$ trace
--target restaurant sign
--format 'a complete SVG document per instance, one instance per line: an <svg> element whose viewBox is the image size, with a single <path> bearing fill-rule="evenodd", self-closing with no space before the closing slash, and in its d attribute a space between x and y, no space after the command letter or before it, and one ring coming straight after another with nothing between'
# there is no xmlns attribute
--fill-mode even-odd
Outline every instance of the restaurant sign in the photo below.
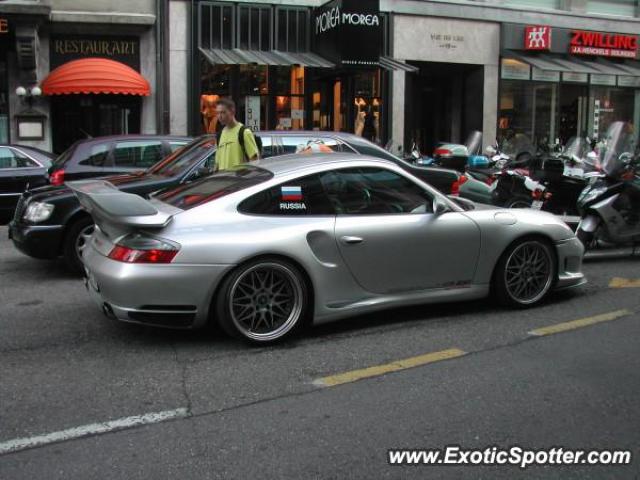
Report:
<svg viewBox="0 0 640 480"><path fill-rule="evenodd" d="M72 36L56 36L51 39L50 54L50 68L52 69L69 61L84 58L93 58L97 57L106 58L120 62L140 71L139 37L83 36Z"/></svg>

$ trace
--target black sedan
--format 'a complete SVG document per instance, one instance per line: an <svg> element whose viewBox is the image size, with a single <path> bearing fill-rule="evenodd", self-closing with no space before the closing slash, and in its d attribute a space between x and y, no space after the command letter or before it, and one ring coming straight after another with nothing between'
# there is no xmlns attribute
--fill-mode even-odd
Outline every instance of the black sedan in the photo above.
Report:
<svg viewBox="0 0 640 480"><path fill-rule="evenodd" d="M88 213L84 211L69 188L62 186L50 186L26 192L22 197L10 227L9 235L18 249L35 258L49 259L62 255L66 264L72 271L81 272L82 266L80 252L93 227L93 222ZM392 161L445 193L450 193L452 184L461 177L457 172L450 170L415 166L401 160L374 144L355 135L331 132L307 132L276 131L258 133L262 147L262 157L283 155L307 150L311 151L319 144L324 151L347 152L367 155ZM157 191L189 182L213 172L215 167L215 139L210 136L202 136L142 173L106 177L105 179L123 191L145 196Z"/></svg>
<svg viewBox="0 0 640 480"><path fill-rule="evenodd" d="M5 223L11 219L18 201L23 192L28 189L49 184L47 171L55 157L51 154L31 147L19 145L0 145L0 223Z"/></svg>

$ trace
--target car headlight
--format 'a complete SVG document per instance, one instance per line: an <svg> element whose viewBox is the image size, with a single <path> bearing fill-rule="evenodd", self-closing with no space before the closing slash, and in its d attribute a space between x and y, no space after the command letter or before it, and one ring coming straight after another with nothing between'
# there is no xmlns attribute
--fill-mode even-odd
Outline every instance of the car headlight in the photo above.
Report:
<svg viewBox="0 0 640 480"><path fill-rule="evenodd" d="M41 202L34 202L29 204L24 214L23 218L28 221L33 223L37 223L42 222L50 218L52 214L54 209L54 205L52 204Z"/></svg>

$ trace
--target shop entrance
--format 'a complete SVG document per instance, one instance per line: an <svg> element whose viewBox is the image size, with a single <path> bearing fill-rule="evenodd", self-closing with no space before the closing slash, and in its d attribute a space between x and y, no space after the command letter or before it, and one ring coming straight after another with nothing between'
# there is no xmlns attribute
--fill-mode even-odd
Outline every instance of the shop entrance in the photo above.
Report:
<svg viewBox="0 0 640 480"><path fill-rule="evenodd" d="M76 141L81 139L106 135L135 134L140 133L141 98L133 95L59 95L51 97L52 141L54 153L61 153Z"/></svg>
<svg viewBox="0 0 640 480"><path fill-rule="evenodd" d="M404 143L409 146L415 142L423 153L431 154L439 142L463 142L470 131L483 129L483 67L478 65L438 63L434 62L410 62L421 68L419 74L407 76L405 95L405 126L406 124ZM491 139L485 139L485 143Z"/></svg>

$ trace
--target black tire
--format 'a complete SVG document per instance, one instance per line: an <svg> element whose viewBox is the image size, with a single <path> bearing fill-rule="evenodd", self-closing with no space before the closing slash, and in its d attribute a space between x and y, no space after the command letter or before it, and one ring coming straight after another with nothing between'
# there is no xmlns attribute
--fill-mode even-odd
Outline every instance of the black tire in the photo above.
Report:
<svg viewBox="0 0 640 480"><path fill-rule="evenodd" d="M497 263L493 278L493 290L499 303L506 306L521 308L527 308L539 304L554 287L557 280L557 258L552 246L548 241L538 238L526 238L515 242L506 250ZM538 268L538 261L522 262L522 267L518 267L520 259L525 258L537 251L542 262Z"/></svg>
<svg viewBox="0 0 640 480"><path fill-rule="evenodd" d="M309 314L310 300L310 291L305 278L298 268L289 261L273 257L267 257L254 260L240 266L224 279L215 300L216 319L222 329L229 335L243 340L254 345L265 345L275 343L290 337L304 326Z"/></svg>
<svg viewBox="0 0 640 480"><path fill-rule="evenodd" d="M588 232L581 229L578 229L576 233L576 237L581 241L585 249L585 250L593 249L593 241L595 236L594 232Z"/></svg>
<svg viewBox="0 0 640 480"><path fill-rule="evenodd" d="M63 250L63 256L66 268L72 273L80 275L83 274L84 268L83 264L78 252L78 248L84 246L82 235L91 233L94 224L92 217L82 217L74 222L68 229L64 239Z"/></svg>
<svg viewBox="0 0 640 480"><path fill-rule="evenodd" d="M505 205L506 208L531 208L532 203L531 199L524 196L517 196L508 200Z"/></svg>

